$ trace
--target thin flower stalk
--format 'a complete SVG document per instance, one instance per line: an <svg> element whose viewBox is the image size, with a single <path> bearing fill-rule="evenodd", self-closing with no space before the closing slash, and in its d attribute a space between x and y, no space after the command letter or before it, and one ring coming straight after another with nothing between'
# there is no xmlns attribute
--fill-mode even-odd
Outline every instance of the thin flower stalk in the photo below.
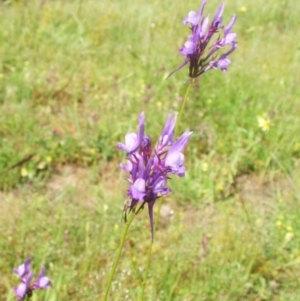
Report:
<svg viewBox="0 0 300 301"><path fill-rule="evenodd" d="M133 211L129 219L126 224L126 227L124 228L123 235L122 235L118 251L114 262L113 265L110 276L109 275L109 280L106 288L104 300L105 301L109 298L108 297L110 291L111 285L115 275L116 271L122 252L127 235L129 228L133 220L135 215Z"/></svg>
<svg viewBox="0 0 300 301"><path fill-rule="evenodd" d="M186 105L190 90L190 89L194 82L194 80L190 80L192 81L189 81L186 92L185 93L183 101L181 107L179 115L177 125L176 123L175 133L176 135L178 128L178 126L180 122L183 115L183 112L185 108L185 104Z"/></svg>
<svg viewBox="0 0 300 301"><path fill-rule="evenodd" d="M142 282L142 287L140 301L143 301L145 296L145 289L149 272L151 263L153 247L153 240L151 240L149 249L148 250L147 261L146 268L144 274L144 276ZM154 230L156 231L159 221L159 217L160 215L158 214L158 215L155 221ZM162 204L162 197L159 202L158 211L158 212L159 214L160 212Z"/></svg>

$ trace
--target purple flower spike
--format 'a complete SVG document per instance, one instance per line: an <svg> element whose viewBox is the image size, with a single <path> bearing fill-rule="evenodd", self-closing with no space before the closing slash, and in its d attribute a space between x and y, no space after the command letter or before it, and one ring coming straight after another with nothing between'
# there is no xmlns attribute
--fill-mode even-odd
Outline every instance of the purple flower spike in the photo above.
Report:
<svg viewBox="0 0 300 301"><path fill-rule="evenodd" d="M30 268L31 260L29 257L24 263L17 268L13 270L20 278L21 282L18 286L14 288L14 292L18 298L17 301L20 301L29 299L32 295L33 291L37 289L46 289L50 287L51 283L50 279L49 278L45 276L45 269L44 265L36 281L32 284L31 285L31 281L33 277L33 273Z"/></svg>
<svg viewBox="0 0 300 301"><path fill-rule="evenodd" d="M127 212L131 212L138 213L147 203L152 237L153 239L153 208L157 199L162 196L171 193L171 189L167 185L169 175L174 174L183 177L185 173L184 160L185 158L183 152L189 141L190 136L193 132L186 132L181 137L174 141L174 130L177 120L177 113L170 111L167 118L162 132L159 139L154 148L151 147L151 140L149 136L145 135L140 138L139 146L133 151L128 147L122 147L126 144L118 143L117 147L123 150L127 153L127 163L119 166L129 174L128 180L130 184L127 194L129 198L129 204L125 205L124 211L126 216ZM143 120L144 127L144 113L141 113L139 121ZM135 207L140 204L139 208ZM127 136L126 134L125 141Z"/></svg>
<svg viewBox="0 0 300 301"><path fill-rule="evenodd" d="M203 16L204 7L207 1L203 0L198 13L191 11L188 15L188 17L183 19L183 25L190 25L191 34L180 50L180 52L185 58L184 62L169 75L169 76L189 63L189 77L193 79L201 75L211 69L220 68L221 71L227 71L227 68L230 63L228 56L236 49L237 45L236 39L237 35L233 32L231 30L236 20L236 16L234 14L226 27L222 23L222 17L224 9L224 3L220 4L210 25L209 24L209 16ZM230 51L220 52L221 48L230 47Z"/></svg>

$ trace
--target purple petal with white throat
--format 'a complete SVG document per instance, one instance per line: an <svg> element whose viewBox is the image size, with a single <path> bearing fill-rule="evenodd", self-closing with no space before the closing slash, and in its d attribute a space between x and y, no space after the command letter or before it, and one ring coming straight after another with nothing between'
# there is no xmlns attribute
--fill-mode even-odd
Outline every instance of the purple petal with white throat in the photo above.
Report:
<svg viewBox="0 0 300 301"><path fill-rule="evenodd" d="M139 178L132 184L130 189L132 196L134 199L138 199L139 201L143 201L144 197L146 194L146 183L144 179L140 178Z"/></svg>

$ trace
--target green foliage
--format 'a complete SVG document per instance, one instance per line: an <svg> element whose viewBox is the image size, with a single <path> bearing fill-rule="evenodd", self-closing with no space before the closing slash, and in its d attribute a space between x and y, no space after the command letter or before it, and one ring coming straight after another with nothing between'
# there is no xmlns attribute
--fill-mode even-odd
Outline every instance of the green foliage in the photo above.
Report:
<svg viewBox="0 0 300 301"><path fill-rule="evenodd" d="M179 111L186 86L187 70L182 70L165 81L166 76L183 61L178 51L189 32L180 22L190 9L196 10L198 4L193 1L86 1L33 1L1 1L0 6L0 203L1 212L0 227L0 268L3 279L0 284L0 300L14 300L11 288L17 280L10 271L28 256L32 256L35 266L46 262L48 273L54 283L52 289L44 293L45 300L90 300L101 299L120 234L122 201L125 197L126 183L117 169L122 156L114 147L128 131L136 131L139 112L146 111L146 129L155 142L169 109ZM236 25L239 45L232 57L232 63L226 75L216 70L203 75L192 88L179 130L190 128L194 133L186 154L188 172L186 178L171 180L174 195L165 201L176 211L173 221L163 219L155 236L154 259L146 288L148 300L220 300L224 301L297 300L299 293L299 186L298 176L300 151L299 128L299 38L299 4L292 0L280 1L263 0L242 1L237 0L226 3L225 24L233 12L239 16ZM122 262L111 295L111 300L138 300L142 270L145 266L150 237L148 221L143 211L132 226ZM218 1L210 0L206 7L212 16Z"/></svg>

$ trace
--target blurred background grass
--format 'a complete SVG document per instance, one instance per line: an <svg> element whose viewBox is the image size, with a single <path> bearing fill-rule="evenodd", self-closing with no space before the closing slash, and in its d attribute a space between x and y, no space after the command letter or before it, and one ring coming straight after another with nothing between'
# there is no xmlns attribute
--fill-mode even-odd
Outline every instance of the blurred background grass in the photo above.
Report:
<svg viewBox="0 0 300 301"><path fill-rule="evenodd" d="M120 234L121 207L125 196L126 184L117 167L123 156L114 147L128 131L136 131L139 112L146 111L146 130L154 142L159 135L169 109L179 110L187 84L187 69L182 70L165 81L166 76L183 61L178 52L190 31L180 23L190 10L197 10L200 3L193 1L91 1L1 1L0 6L0 163L1 248L0 265L4 279L0 284L0 299L14 300L11 288L17 281L10 271L27 257L32 255L36 270L44 261L54 285L51 290L33 297L51 300L93 300L101 298ZM299 61L300 51L298 15L300 4L294 1L233 0L225 2L224 22L228 22L233 12L239 16L234 30L238 33L238 48L231 58L232 62L227 75L215 70L205 74L193 87L179 130L192 129L194 133L186 154L188 173L185 179L172 179L173 194L165 199L159 229L156 234L154 260L147 287L148 300L295 300L299 294L299 265L300 261L299 228L299 161L300 153L299 126ZM145 212L140 214L131 229L123 260L112 291L112 300L138 300L141 278L150 242L148 219ZM205 11L212 17L219 2L210 0Z"/></svg>

